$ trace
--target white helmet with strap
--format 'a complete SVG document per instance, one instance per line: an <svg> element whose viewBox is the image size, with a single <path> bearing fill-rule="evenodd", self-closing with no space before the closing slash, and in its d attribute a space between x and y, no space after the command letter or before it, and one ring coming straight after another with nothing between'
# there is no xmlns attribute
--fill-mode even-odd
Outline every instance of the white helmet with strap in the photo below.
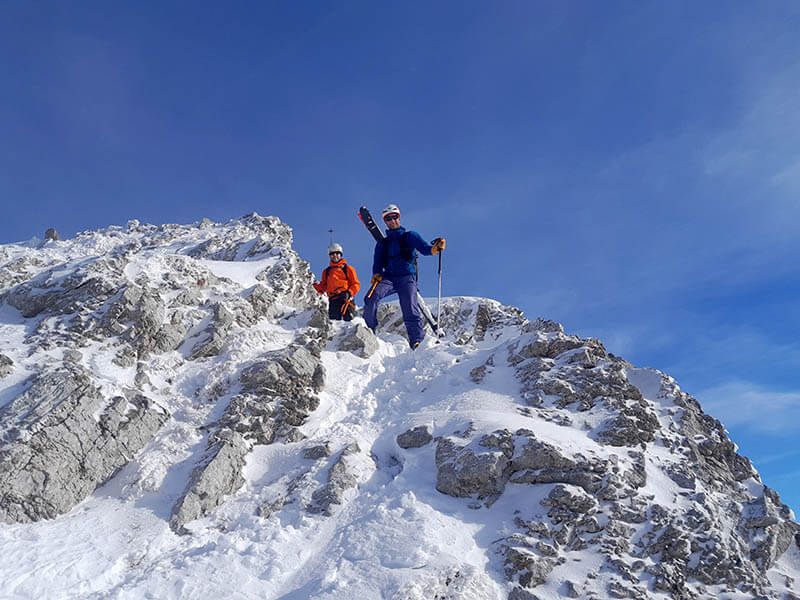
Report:
<svg viewBox="0 0 800 600"><path fill-rule="evenodd" d="M335 252L342 253L343 249L341 245L337 243L333 243L329 246L328 251L329 255L330 254Z"/></svg>
<svg viewBox="0 0 800 600"><path fill-rule="evenodd" d="M381 215L383 219L389 214L395 214L400 215L400 209L394 204L389 204L382 210Z"/></svg>

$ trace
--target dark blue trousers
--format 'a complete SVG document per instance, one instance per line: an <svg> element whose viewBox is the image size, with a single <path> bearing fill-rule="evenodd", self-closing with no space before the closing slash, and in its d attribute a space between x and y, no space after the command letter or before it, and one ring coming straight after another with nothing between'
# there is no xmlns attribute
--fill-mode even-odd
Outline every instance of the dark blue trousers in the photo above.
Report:
<svg viewBox="0 0 800 600"><path fill-rule="evenodd" d="M417 300L417 284L413 275L396 277L386 277L378 283L371 296L365 297L364 306L364 318L367 325L374 330L377 326L377 311L379 302L384 298L392 294L397 293L410 345L413 347L417 342L421 342L425 335L423 320Z"/></svg>

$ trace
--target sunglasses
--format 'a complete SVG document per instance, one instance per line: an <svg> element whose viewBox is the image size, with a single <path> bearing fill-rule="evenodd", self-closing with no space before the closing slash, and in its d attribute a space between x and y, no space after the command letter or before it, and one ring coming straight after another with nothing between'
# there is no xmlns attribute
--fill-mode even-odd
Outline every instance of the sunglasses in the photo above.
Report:
<svg viewBox="0 0 800 600"><path fill-rule="evenodd" d="M391 215L386 215L383 220L386 222L389 222L395 220L399 220L401 215L397 214L389 214Z"/></svg>
<svg viewBox="0 0 800 600"><path fill-rule="evenodd" d="M335 252L331 252L330 251L329 256L337 255L341 255L342 253L337 251Z"/></svg>

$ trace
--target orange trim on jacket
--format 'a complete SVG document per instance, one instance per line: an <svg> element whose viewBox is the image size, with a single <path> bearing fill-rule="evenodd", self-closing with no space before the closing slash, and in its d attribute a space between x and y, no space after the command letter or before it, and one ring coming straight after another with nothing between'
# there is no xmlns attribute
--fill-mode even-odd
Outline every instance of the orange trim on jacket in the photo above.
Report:
<svg viewBox="0 0 800 600"><path fill-rule="evenodd" d="M360 283L358 279L354 268L346 263L343 258L338 261L331 261L329 266L322 273L321 282L312 284L318 293L326 293L331 297L348 290L353 297L357 294L360 289Z"/></svg>

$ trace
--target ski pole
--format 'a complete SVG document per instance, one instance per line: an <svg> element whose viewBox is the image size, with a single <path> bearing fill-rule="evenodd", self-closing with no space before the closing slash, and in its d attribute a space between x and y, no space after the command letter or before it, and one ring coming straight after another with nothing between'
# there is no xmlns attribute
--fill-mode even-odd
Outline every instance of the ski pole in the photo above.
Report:
<svg viewBox="0 0 800 600"><path fill-rule="evenodd" d="M441 250L438 254L438 288L437 311L437 325L441 326L441 298L442 276L442 253Z"/></svg>

